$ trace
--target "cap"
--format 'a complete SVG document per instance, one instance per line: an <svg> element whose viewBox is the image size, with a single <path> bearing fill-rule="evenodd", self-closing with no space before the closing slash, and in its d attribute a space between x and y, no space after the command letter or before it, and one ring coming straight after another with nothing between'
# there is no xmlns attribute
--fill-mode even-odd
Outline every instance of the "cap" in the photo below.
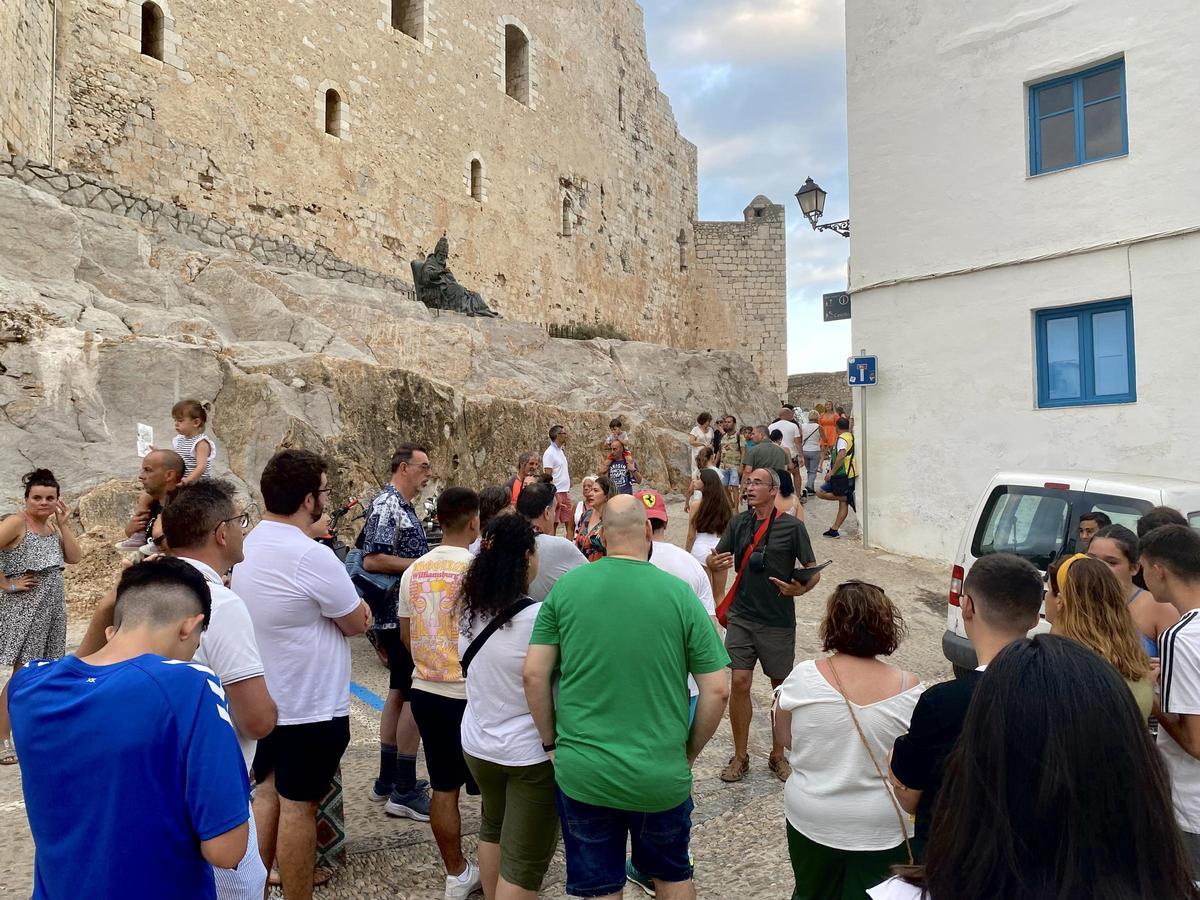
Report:
<svg viewBox="0 0 1200 900"><path fill-rule="evenodd" d="M665 523L669 520L665 502L661 494L652 489L643 489L635 492L634 496L638 498L645 506L647 518L652 520L656 519Z"/></svg>

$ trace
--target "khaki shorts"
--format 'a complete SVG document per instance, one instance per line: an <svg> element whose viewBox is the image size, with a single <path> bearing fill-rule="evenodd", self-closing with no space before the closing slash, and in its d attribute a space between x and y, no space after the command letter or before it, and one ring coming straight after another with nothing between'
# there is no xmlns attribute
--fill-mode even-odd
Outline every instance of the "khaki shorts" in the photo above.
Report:
<svg viewBox="0 0 1200 900"><path fill-rule="evenodd" d="M725 646L731 660L730 668L752 670L758 662L764 673L770 679L780 681L787 678L794 666L795 648L795 627L772 626L730 619L726 631Z"/></svg>

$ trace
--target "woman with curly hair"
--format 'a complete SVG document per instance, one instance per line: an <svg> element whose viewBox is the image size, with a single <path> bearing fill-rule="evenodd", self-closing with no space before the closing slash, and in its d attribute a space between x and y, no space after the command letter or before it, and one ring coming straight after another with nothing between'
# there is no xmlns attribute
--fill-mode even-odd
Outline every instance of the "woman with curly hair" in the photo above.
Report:
<svg viewBox="0 0 1200 900"><path fill-rule="evenodd" d="M887 776L888 755L896 738L908 731L912 712L924 688L918 677L878 658L892 655L907 633L902 616L881 587L852 580L838 586L829 599L819 635L828 657L799 663L777 691L774 720L776 741L786 747L792 771L785 785L784 802L789 853L795 879L793 900L818 900L858 897L885 878L893 865L913 861L908 846L913 826L898 804Z"/></svg>
<svg viewBox="0 0 1200 900"><path fill-rule="evenodd" d="M1145 720L1150 718L1153 701L1153 684L1150 660L1126 601L1125 591L1110 567L1102 561L1079 554L1059 561L1048 573L1049 588L1046 600L1046 616L1052 626L1052 633L1073 639L1092 650L1114 667L1129 688Z"/></svg>
<svg viewBox="0 0 1200 900"><path fill-rule="evenodd" d="M585 509L576 527L575 536L575 544L590 563L605 556L605 551L601 536L601 530L605 505L616 493L609 478L599 474L589 486L585 484L584 493Z"/></svg>
<svg viewBox="0 0 1200 900"><path fill-rule="evenodd" d="M497 515L484 530L479 551L463 579L460 596L459 651L466 681L467 703L460 731L465 760L482 793L482 810L478 852L485 895L492 900L535 900L557 845L558 828L553 767L530 713L523 688L523 668L532 630L541 605L529 597L529 586L539 570L535 533L527 518L517 515Z"/></svg>
<svg viewBox="0 0 1200 900"><path fill-rule="evenodd" d="M0 595L0 667L9 666L13 673L31 659L60 658L65 653L66 619L64 565L77 563L81 556L79 545L68 521L69 510L61 500L59 484L49 469L36 469L23 477L25 509L0 521L0 570L4 575ZM6 705L0 702L0 764L11 765L18 761L11 740Z"/></svg>

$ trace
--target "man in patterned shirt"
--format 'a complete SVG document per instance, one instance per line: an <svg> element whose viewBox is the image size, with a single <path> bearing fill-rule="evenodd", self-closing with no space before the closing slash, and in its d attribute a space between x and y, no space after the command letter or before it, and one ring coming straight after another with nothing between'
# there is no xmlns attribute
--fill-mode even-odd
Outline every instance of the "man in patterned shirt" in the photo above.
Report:
<svg viewBox="0 0 1200 900"><path fill-rule="evenodd" d="M377 639L387 655L390 674L388 695L381 715L379 776L370 794L371 801L384 802L386 814L428 822L430 800L426 782L416 782L416 759L420 738L408 701L412 683L413 659L400 639L394 599L394 592L368 589L366 593L374 616ZM429 552L428 541L413 503L431 478L431 465L426 448L406 443L398 447L391 461L392 477L373 501L360 540L363 570L395 584L413 561Z"/></svg>

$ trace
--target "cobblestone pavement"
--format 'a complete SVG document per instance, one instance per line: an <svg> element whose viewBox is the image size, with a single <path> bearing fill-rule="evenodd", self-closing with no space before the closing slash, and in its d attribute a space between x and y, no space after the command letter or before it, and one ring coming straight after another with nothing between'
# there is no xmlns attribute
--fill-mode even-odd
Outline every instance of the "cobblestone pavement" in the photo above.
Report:
<svg viewBox="0 0 1200 900"><path fill-rule="evenodd" d="M792 887L782 815L782 785L768 773L770 687L759 671L754 684L755 717L751 737L752 772L742 783L727 786L716 777L732 751L727 720L696 764L693 845L698 893L704 897L773 899L789 897ZM365 797L377 770L378 715L373 708L357 699L352 702L352 741L343 762L349 862L316 895L323 900L359 900L363 898L412 899L441 898L444 874L427 824L390 819ZM797 600L797 661L819 655L816 631L828 592L837 582L855 577L884 586L901 607L911 632L894 659L929 683L950 677L950 670L940 651L949 570L944 566L863 549L856 536L833 541L819 536L832 519L833 505L814 499L808 504L809 526L818 560L834 559L822 583L812 594ZM21 798L19 767L1 767L0 780L0 899L29 897L33 852ZM386 695L387 675L364 638L354 639L353 679L378 696ZM560 850L544 882L543 898L564 898L565 870ZM464 799L463 829L472 856L479 822L479 800ZM686 522L681 503L671 503L671 537L681 543ZM72 623L71 639L82 637L83 623ZM643 897L638 889L628 886L625 898ZM64 787L64 802L72 802L68 786Z"/></svg>

